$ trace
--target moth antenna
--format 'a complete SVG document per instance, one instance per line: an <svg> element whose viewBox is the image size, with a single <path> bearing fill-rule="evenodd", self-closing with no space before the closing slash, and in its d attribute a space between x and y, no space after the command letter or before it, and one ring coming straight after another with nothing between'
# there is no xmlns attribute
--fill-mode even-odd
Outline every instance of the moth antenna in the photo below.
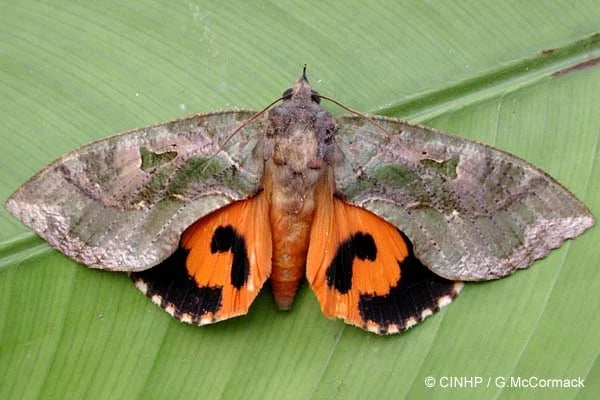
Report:
<svg viewBox="0 0 600 400"><path fill-rule="evenodd" d="M222 142L218 149L214 154L209 157L202 170L201 173L204 173L214 158L223 150L225 146L233 137L250 123L256 119L270 108L275 104L284 98L283 96L275 100L253 115L248 119L241 124Z"/></svg>
<svg viewBox="0 0 600 400"><path fill-rule="evenodd" d="M392 136L390 132L386 130L386 129L370 116L353 109L329 97L323 95L319 93L318 96L321 98L329 101L344 109L369 121L388 136Z"/></svg>

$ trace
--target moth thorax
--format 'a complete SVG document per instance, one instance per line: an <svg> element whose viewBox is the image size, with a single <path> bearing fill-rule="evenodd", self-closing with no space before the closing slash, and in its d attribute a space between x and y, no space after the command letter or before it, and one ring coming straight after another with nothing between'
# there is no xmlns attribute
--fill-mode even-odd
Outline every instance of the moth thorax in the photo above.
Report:
<svg viewBox="0 0 600 400"><path fill-rule="evenodd" d="M274 138L273 160L279 165L287 165L295 171L300 172L309 167L318 156L318 144L314 131L306 129L299 128L292 131L291 134Z"/></svg>
<svg viewBox="0 0 600 400"><path fill-rule="evenodd" d="M319 146L314 131L303 129L297 129L284 136L279 136L271 139L273 142L271 161L272 160L271 170L274 187L278 190L286 192L285 194L296 198L301 198L310 197L316 183L322 173L324 162L319 156Z"/></svg>

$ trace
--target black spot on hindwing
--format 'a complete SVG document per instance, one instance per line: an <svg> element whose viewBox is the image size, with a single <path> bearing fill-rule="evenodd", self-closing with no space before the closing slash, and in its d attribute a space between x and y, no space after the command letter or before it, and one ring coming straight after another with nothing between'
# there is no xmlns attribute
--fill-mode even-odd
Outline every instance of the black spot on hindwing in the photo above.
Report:
<svg viewBox="0 0 600 400"><path fill-rule="evenodd" d="M213 235L210 246L212 253L231 251L233 256L231 271L231 284L238 290L244 286L247 280L249 273L249 262L247 248L245 240L231 225L217 227Z"/></svg>
<svg viewBox="0 0 600 400"><path fill-rule="evenodd" d="M408 320L412 318L417 322L423 320L423 312L428 310L429 314L439 310L439 300L447 295L451 300L458 294L457 287L457 282L446 279L433 273L414 256L411 242L404 234L400 232L407 246L409 253L405 259L397 262L401 271L400 277L395 286L391 287L389 293L382 295L378 295L366 293L361 293L359 300L359 310L361 317L365 322L370 321L377 323L384 334L390 325L398 325L400 330L407 329L405 325Z"/></svg>
<svg viewBox="0 0 600 400"><path fill-rule="evenodd" d="M377 254L377 248L374 241L373 237L369 234L363 234L362 232L358 232L351 238L355 256L361 260L375 261Z"/></svg>
<svg viewBox="0 0 600 400"><path fill-rule="evenodd" d="M358 232L340 244L332 261L326 272L327 283L330 288L334 288L338 291L343 294L347 293L352 287L352 265L355 257L364 260L375 261L377 254L377 248L373 238L370 234L366 233Z"/></svg>
<svg viewBox="0 0 600 400"><path fill-rule="evenodd" d="M143 281L147 286L146 295L151 298L156 295L161 297L161 307L166 308L172 305L175 309L175 315L179 320L183 314L189 314L193 320L198 320L204 315L217 312L222 306L222 286L210 286L200 287L188 273L185 263L190 250L179 247L176 252L160 264L145 271L131 273L131 277L134 282Z"/></svg>

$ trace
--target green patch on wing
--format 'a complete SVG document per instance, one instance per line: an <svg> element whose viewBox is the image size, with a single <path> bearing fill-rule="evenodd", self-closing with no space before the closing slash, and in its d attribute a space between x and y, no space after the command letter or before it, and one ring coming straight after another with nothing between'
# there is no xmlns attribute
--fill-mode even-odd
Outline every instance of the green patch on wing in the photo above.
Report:
<svg viewBox="0 0 600 400"><path fill-rule="evenodd" d="M143 187L138 196L138 201L144 201L152 204L153 203L158 200L160 200L161 196L164 192L173 174L174 170L174 166L166 166L168 167L162 168L154 173L148 183Z"/></svg>
<svg viewBox="0 0 600 400"><path fill-rule="evenodd" d="M386 185L393 187L403 187L415 181L417 177L413 171L404 165L398 164L385 164L373 170L373 176Z"/></svg>
<svg viewBox="0 0 600 400"><path fill-rule="evenodd" d="M420 161L421 164L429 169L433 170L440 174L453 179L457 178L457 167L459 160L459 156L455 155L447 160L442 161L438 161L431 159L424 159Z"/></svg>
<svg viewBox="0 0 600 400"><path fill-rule="evenodd" d="M218 178L219 183L225 187L228 183L232 181L232 176L236 170L232 165L226 166L216 157L196 157L188 161L176 174L168 185L167 192L169 195L178 194L184 194L190 186L195 183Z"/></svg>
<svg viewBox="0 0 600 400"><path fill-rule="evenodd" d="M455 210L461 211L462 207L451 194L444 188L440 179L435 179L427 180L427 190L425 187L423 177L417 176L415 171L401 164L384 164L373 170L373 176L386 187L391 187L412 193L412 197L416 200L415 208L427 207L426 208L432 207L444 213L448 214ZM435 169L438 173L448 177L456 178L456 166L458 162L458 155L448 160L441 163L431 160L423 160L430 161L432 165L426 165L430 168ZM434 204L430 203L432 198L443 199L443 201L439 201Z"/></svg>
<svg viewBox="0 0 600 400"><path fill-rule="evenodd" d="M177 152L173 151L168 151L160 153L156 153L150 150L145 147L140 147L141 166L140 166L142 170L147 171L151 170L159 166L172 160L177 156Z"/></svg>

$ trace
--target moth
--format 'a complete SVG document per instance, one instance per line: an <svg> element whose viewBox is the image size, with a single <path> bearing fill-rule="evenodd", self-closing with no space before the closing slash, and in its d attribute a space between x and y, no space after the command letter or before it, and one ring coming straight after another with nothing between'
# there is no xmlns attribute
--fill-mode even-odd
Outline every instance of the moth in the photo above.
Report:
<svg viewBox="0 0 600 400"><path fill-rule="evenodd" d="M54 247L87 267L128 272L137 288L178 320L201 326L245 314L265 282L269 279L278 309L289 310L304 275L316 295L323 313L378 334L394 334L408 329L451 302L459 293L464 282L501 278L522 269L593 225L592 213L566 189L540 169L515 156L489 146L406 121L378 116L333 116L320 106L322 96L313 90L305 74L279 99L282 103L263 113L242 110L206 113L129 131L84 146L59 158L18 189L8 200L5 208Z"/></svg>

